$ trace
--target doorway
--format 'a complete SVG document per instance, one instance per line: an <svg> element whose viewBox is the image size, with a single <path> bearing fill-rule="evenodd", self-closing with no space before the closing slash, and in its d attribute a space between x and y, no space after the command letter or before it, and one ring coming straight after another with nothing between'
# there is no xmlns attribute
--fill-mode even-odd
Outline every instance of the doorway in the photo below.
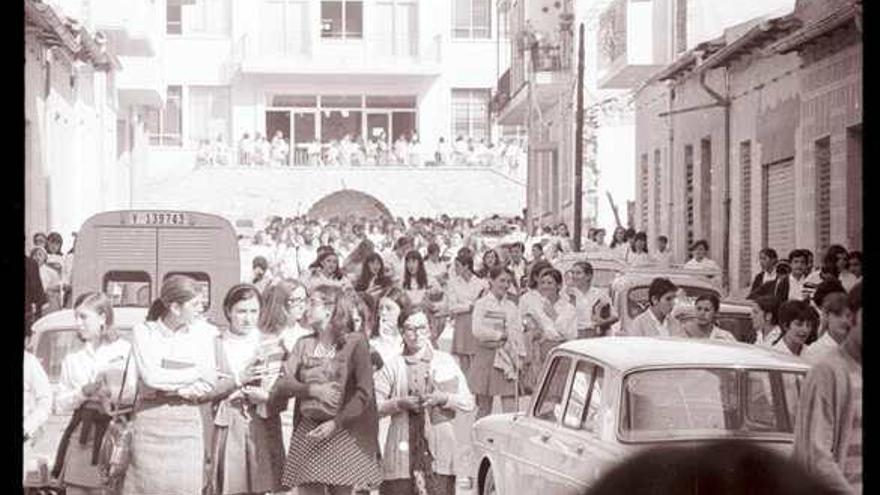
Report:
<svg viewBox="0 0 880 495"><path fill-rule="evenodd" d="M294 112L293 117L293 141L291 144L293 165L300 166L308 165L308 154L310 145L318 141L316 112Z"/></svg>
<svg viewBox="0 0 880 495"><path fill-rule="evenodd" d="M367 139L378 138L383 138L387 145L389 141L390 127L389 117L387 113L367 113Z"/></svg>

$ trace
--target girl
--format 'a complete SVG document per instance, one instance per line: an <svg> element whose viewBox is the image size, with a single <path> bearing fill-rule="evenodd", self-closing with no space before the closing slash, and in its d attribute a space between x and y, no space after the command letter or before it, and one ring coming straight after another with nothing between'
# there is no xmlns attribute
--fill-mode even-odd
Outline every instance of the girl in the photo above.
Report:
<svg viewBox="0 0 880 495"><path fill-rule="evenodd" d="M783 302L779 309L779 323L783 333L774 344L773 348L792 355L799 356L806 345L811 336L812 331L812 327L811 323L814 318L813 310L806 301L792 301Z"/></svg>
<svg viewBox="0 0 880 495"><path fill-rule="evenodd" d="M376 376L376 393L380 415L391 417L391 423L383 454L384 481L380 487L380 495L427 493L434 495L455 495L455 473L456 441L453 423L456 411L467 412L474 410L474 399L468 388L465 377L451 355L439 350L433 343L437 335L429 325L428 308L418 305L402 312L399 319L404 345L403 354L394 358Z"/></svg>
<svg viewBox="0 0 880 495"><path fill-rule="evenodd" d="M258 327L265 332L279 336L286 352L290 352L298 339L313 332L307 325L305 318L308 307L308 292L306 287L303 283L296 280L288 279L268 288L263 294L259 318Z"/></svg>
<svg viewBox="0 0 880 495"><path fill-rule="evenodd" d="M756 337L755 344L766 347L771 347L776 344L783 333L777 324L777 316L779 305L778 299L774 296L761 296L751 302L752 310L752 319L754 328L756 332Z"/></svg>
<svg viewBox="0 0 880 495"><path fill-rule="evenodd" d="M368 255L363 262L359 278L354 287L357 292L368 294L375 298L383 291L392 286L392 280L387 276L383 260L380 254L374 252Z"/></svg>
<svg viewBox="0 0 880 495"><path fill-rule="evenodd" d="M626 229L620 226L618 226L614 231L610 247L611 251L620 259L625 261L627 253L629 250L629 245L626 241Z"/></svg>
<svg viewBox="0 0 880 495"><path fill-rule="evenodd" d="M482 279L486 279L490 270L495 266L499 265L499 257L497 253L492 249L483 252L482 263L480 270L475 274Z"/></svg>
<svg viewBox="0 0 880 495"><path fill-rule="evenodd" d="M562 284L562 274L554 268L546 268L539 273L537 290L541 297L530 300L520 308L520 312L529 325L538 330L533 336L537 341L539 351L537 365L538 369L543 369L543 364L550 350L559 344L577 337L576 319L575 308L568 297L559 297ZM535 304L540 301L540 305Z"/></svg>
<svg viewBox="0 0 880 495"><path fill-rule="evenodd" d="M495 396L501 396L503 412L512 412L517 408L514 400L515 392L516 378L525 354L522 320L515 304L507 298L507 292L513 276L505 269L497 267L490 271L490 292L475 302L473 313L472 334L478 343L469 376L469 384L477 399L477 420L491 413L492 403Z"/></svg>
<svg viewBox="0 0 880 495"><path fill-rule="evenodd" d="M114 314L110 299L103 293L90 292L80 297L75 307L75 316L78 328L78 336L84 346L64 358L55 399L55 412L73 412L72 417L60 441L53 474L63 482L68 494L103 494L103 485L98 471L97 458L104 432L111 419L109 415L118 400L123 375L127 375L121 403L130 404L134 397L135 384L133 364L130 360L131 345L125 339L121 339L113 328Z"/></svg>
<svg viewBox="0 0 880 495"><path fill-rule="evenodd" d="M366 339L354 331L353 305L338 288L323 286L314 290L309 318L316 333L298 340L285 366L285 376L276 382L270 397L270 404L292 396L298 398L294 410L294 430L281 484L286 487L296 486L298 494L351 493L353 486L376 486L382 481L378 459L378 418L376 409L369 349ZM332 381L313 379L318 376L333 377Z"/></svg>
<svg viewBox="0 0 880 495"><path fill-rule="evenodd" d="M460 254L454 261L455 276L451 277L447 287L446 299L448 304L448 311L453 319L454 329L451 353L458 358L460 367L467 376L469 372L471 360L476 351L477 343L471 331L472 321L472 312L475 302L484 295L487 289L486 281L477 277L473 271L473 258L465 254Z"/></svg>
<svg viewBox="0 0 880 495"><path fill-rule="evenodd" d="M311 289L322 285L327 285L343 288L351 285L339 267L339 260L335 251L331 248L324 250L318 257L315 263L317 270L309 280L308 284Z"/></svg>
<svg viewBox="0 0 880 495"><path fill-rule="evenodd" d="M417 304L421 303L425 296L428 288L428 280L423 259L421 255L418 251L413 250L408 252L405 257L403 287L412 304Z"/></svg>
<svg viewBox="0 0 880 495"><path fill-rule="evenodd" d="M162 285L159 298L151 305L146 322L133 328L132 356L139 377L133 424L132 453L123 488L123 495L163 495L174 494L189 495L202 492L205 461L205 435L211 431L210 410L203 406L235 389L236 384L229 378L219 379L216 372L218 363L215 348L216 328L198 318L203 308L201 294L194 280L181 274L166 278Z"/></svg>
<svg viewBox="0 0 880 495"><path fill-rule="evenodd" d="M644 232L638 232L634 238L631 251L627 253L627 257L625 261L627 263L631 266L640 266L650 264L651 262L648 252L647 245L647 234Z"/></svg>
<svg viewBox="0 0 880 495"><path fill-rule="evenodd" d="M410 306L410 302L406 294L400 289L393 287L384 293L379 299L376 312L376 323L375 332L369 343L381 356L385 363L402 351L402 340L399 333L398 324L399 315L406 307Z"/></svg>
<svg viewBox="0 0 880 495"><path fill-rule="evenodd" d="M211 480L216 494L255 494L279 490L284 458L284 449L279 408L265 408L272 379L277 378L285 353L277 333L262 331L258 327L261 305L259 291L251 284L240 284L231 288L224 299L223 309L230 326L220 337L218 347L223 356L220 360L222 372L232 375L243 387L218 404L214 419ZM256 364L261 365L266 375L248 384L249 368Z"/></svg>
<svg viewBox="0 0 880 495"><path fill-rule="evenodd" d="M591 264L585 261L579 261L574 263L569 272L571 284L566 291L567 295L572 299L575 307L575 325L579 338L587 338L607 335L610 326L618 321L618 317L613 307L611 300L606 291L592 286L594 272Z"/></svg>

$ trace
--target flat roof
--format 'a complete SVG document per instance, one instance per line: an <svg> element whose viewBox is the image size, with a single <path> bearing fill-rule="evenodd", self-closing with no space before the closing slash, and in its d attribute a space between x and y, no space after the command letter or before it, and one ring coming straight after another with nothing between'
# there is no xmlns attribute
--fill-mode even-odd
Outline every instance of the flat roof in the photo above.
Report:
<svg viewBox="0 0 880 495"><path fill-rule="evenodd" d="M570 341L560 345L559 349L592 357L622 371L643 367L683 365L688 366L775 368L808 371L809 365L798 357L787 355L779 351L751 344L710 339L692 339L672 337L600 337Z"/></svg>

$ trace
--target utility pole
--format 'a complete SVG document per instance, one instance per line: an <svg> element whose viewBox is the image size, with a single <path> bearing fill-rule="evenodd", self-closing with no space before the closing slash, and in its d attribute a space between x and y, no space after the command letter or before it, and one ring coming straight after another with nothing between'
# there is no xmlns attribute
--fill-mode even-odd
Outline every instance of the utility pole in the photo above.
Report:
<svg viewBox="0 0 880 495"><path fill-rule="evenodd" d="M574 240L574 248L577 253L581 251L583 195L583 141L584 119L584 60L585 56L584 39L585 26L582 22L579 27L576 105L575 160L574 220L573 232Z"/></svg>

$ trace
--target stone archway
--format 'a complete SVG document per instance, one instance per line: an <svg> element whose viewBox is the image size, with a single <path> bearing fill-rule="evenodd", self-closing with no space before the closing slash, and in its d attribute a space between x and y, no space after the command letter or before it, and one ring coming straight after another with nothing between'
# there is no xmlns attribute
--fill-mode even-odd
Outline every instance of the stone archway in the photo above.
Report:
<svg viewBox="0 0 880 495"><path fill-rule="evenodd" d="M377 219L393 219L391 212L379 199L357 190L345 189L327 195L315 202L307 212L308 218L321 219L344 218L350 216Z"/></svg>

